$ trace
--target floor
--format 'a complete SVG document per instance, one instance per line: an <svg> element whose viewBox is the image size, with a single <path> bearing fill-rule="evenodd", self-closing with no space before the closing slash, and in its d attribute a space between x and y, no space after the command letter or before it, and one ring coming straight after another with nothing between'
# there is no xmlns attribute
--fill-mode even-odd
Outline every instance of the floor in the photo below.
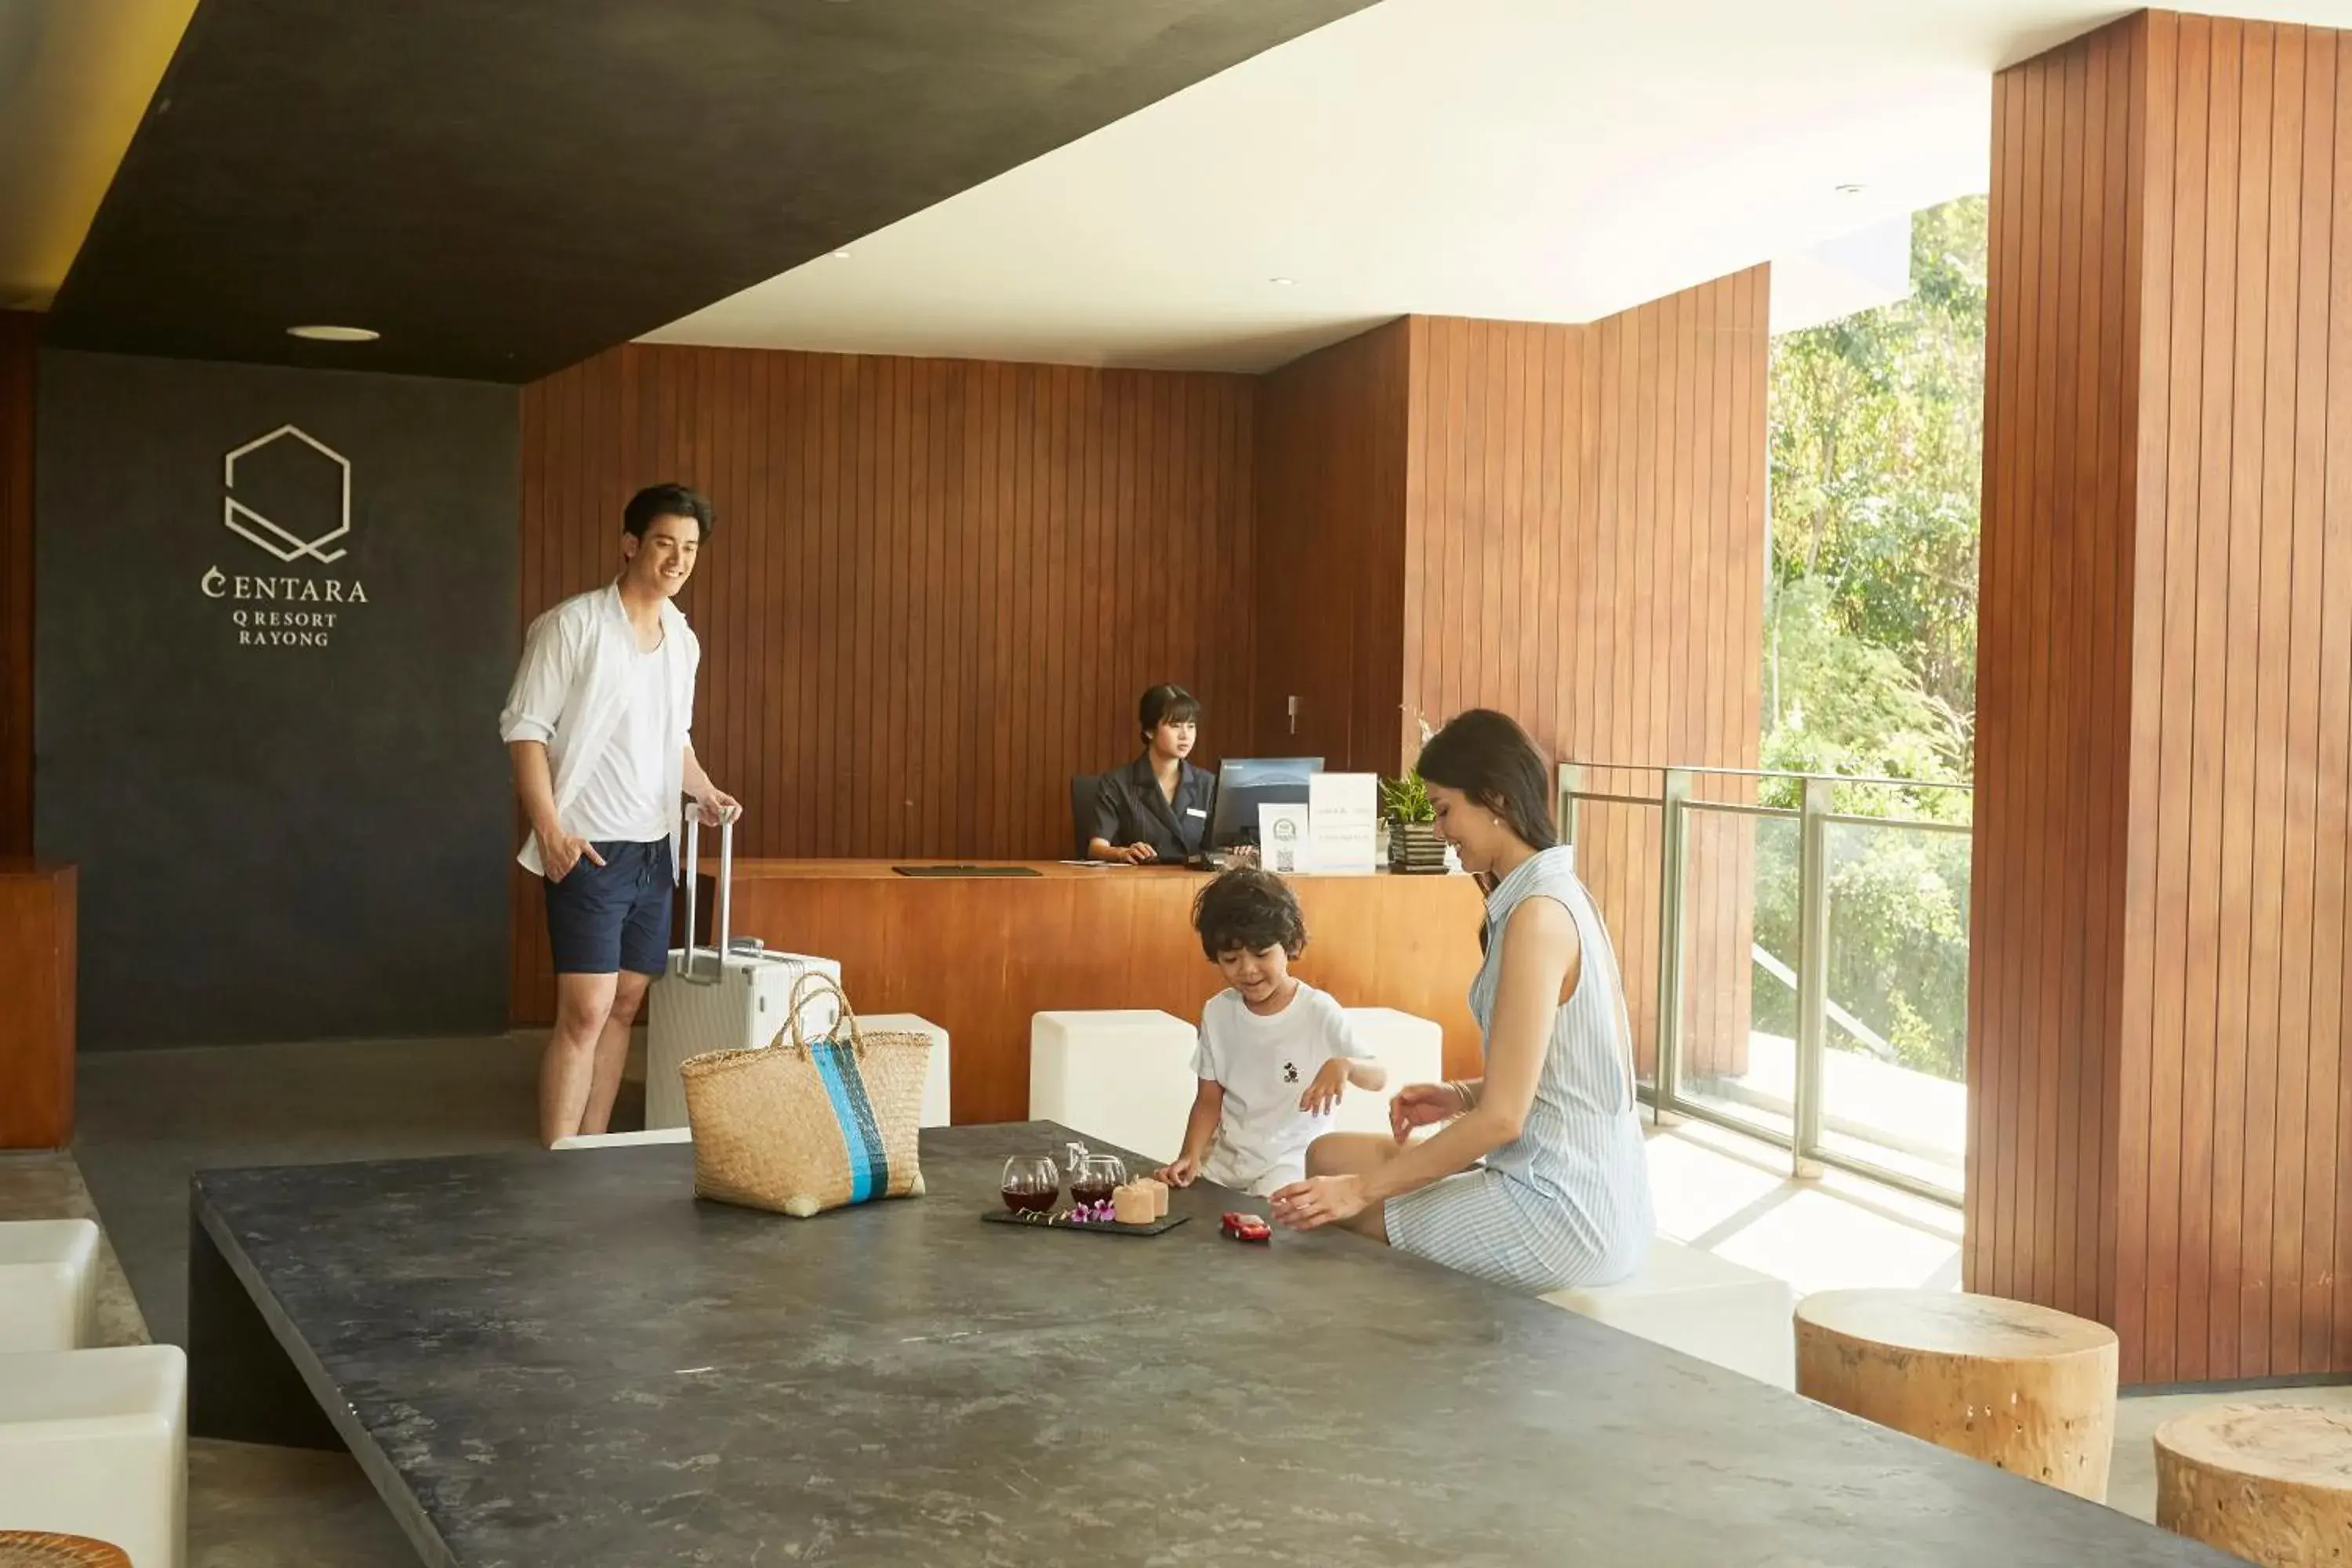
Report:
<svg viewBox="0 0 2352 1568"><path fill-rule="evenodd" d="M535 1148L535 1081L541 1036L95 1053L81 1060L75 1155L0 1157L0 1217L99 1216L120 1264L100 1300L107 1342L184 1342L188 1178L201 1169L409 1157ZM187 1568L409 1568L417 1558L350 1457L196 1439L191 1442ZM615 1123L642 1123L642 1073L625 1088Z"/></svg>
<svg viewBox="0 0 2352 1568"><path fill-rule="evenodd" d="M110 1342L184 1340L187 1179L199 1169L530 1149L538 1036L395 1041L112 1053L84 1058L79 1083L80 1127L74 1155L0 1156L0 1218L96 1215L110 1243L101 1323ZM1958 1289L1960 1217L1956 1210L1843 1173L1801 1182L1790 1179L1784 1152L1694 1121L1652 1130L1649 1150L1662 1232L1788 1279L1798 1292L1872 1285ZM189 1568L405 1568L416 1560L349 1458L198 1440L191 1445ZM2155 1486L2149 1439L2157 1425L2185 1409L2243 1395L2193 1394L2127 1399L2121 1408L2110 1505L2152 1519ZM2265 1392L2257 1398L2352 1409L2352 1387ZM642 1085L632 1079L614 1125L642 1121Z"/></svg>

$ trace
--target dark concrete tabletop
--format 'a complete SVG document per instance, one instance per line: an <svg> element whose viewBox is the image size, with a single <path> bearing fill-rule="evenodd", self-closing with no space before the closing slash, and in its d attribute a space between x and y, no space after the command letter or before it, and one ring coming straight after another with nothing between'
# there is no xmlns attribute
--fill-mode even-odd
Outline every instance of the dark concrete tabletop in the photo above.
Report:
<svg viewBox="0 0 2352 1568"><path fill-rule="evenodd" d="M1215 1215L1235 1200L1211 1188L1176 1196L1195 1220L1155 1239L1038 1233L983 1223L1005 1155L1055 1144L1057 1131L1033 1123L924 1133L928 1196L797 1221L690 1200L691 1149L678 1145L203 1173L194 1213L238 1273L270 1296L279 1338L349 1403L331 1412L427 1561L480 1568L670 1564L1117 1565L1296 1564L2047 1565L2221 1563L2226 1560L2126 1518L1584 1321L1350 1237L1279 1235L1265 1247L1223 1240Z"/></svg>

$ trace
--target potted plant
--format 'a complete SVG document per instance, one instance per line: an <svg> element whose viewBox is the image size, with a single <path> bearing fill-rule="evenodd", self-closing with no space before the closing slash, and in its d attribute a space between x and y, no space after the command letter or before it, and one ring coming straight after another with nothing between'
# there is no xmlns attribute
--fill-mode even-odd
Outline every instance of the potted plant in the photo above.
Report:
<svg viewBox="0 0 2352 1568"><path fill-rule="evenodd" d="M1425 785L1416 771L1408 771L1399 778L1384 781L1381 787L1383 813L1391 826L1389 838L1391 868L1395 872L1413 874L1440 874L1445 870L1445 848L1435 834L1433 808Z"/></svg>

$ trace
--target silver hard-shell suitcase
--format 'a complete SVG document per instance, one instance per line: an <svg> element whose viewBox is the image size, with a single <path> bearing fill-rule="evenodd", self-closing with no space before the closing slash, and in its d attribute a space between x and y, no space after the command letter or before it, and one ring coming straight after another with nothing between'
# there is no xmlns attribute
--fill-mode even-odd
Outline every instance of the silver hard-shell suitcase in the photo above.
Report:
<svg viewBox="0 0 2352 1568"><path fill-rule="evenodd" d="M783 1028L792 989L801 975L813 970L840 983L839 963L833 959L767 951L757 939L731 939L732 821L721 825L719 880L714 901L715 946L700 948L696 942L699 817L689 809L684 862L686 927L683 945L669 952L667 973L652 986L649 996L646 1118L647 1129L683 1126L688 1120L678 1068L688 1058L711 1051L766 1047ZM838 1019L838 1007L830 992L803 999L800 1021L808 1039L828 1036Z"/></svg>

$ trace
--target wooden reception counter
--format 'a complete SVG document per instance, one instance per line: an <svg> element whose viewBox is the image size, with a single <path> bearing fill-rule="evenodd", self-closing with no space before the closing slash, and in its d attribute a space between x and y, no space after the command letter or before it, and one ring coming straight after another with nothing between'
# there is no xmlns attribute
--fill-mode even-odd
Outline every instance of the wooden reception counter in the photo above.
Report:
<svg viewBox="0 0 2352 1568"><path fill-rule="evenodd" d="M952 1042L953 1115L959 1122L1023 1120L1027 1114L1029 1019L1036 1011L1157 1007L1191 1021L1223 984L1190 926L1191 904L1207 878L1175 868L1028 864L1036 876L905 877L892 868L939 861L738 860L734 879L732 931L776 948L837 958L852 1004L862 1013L915 1012L946 1027ZM1295 972L1351 1006L1387 1006L1437 1020L1445 1030L1448 1074L1475 1075L1480 1053L1465 995L1479 962L1480 893L1468 877L1293 877L1312 939Z"/></svg>

